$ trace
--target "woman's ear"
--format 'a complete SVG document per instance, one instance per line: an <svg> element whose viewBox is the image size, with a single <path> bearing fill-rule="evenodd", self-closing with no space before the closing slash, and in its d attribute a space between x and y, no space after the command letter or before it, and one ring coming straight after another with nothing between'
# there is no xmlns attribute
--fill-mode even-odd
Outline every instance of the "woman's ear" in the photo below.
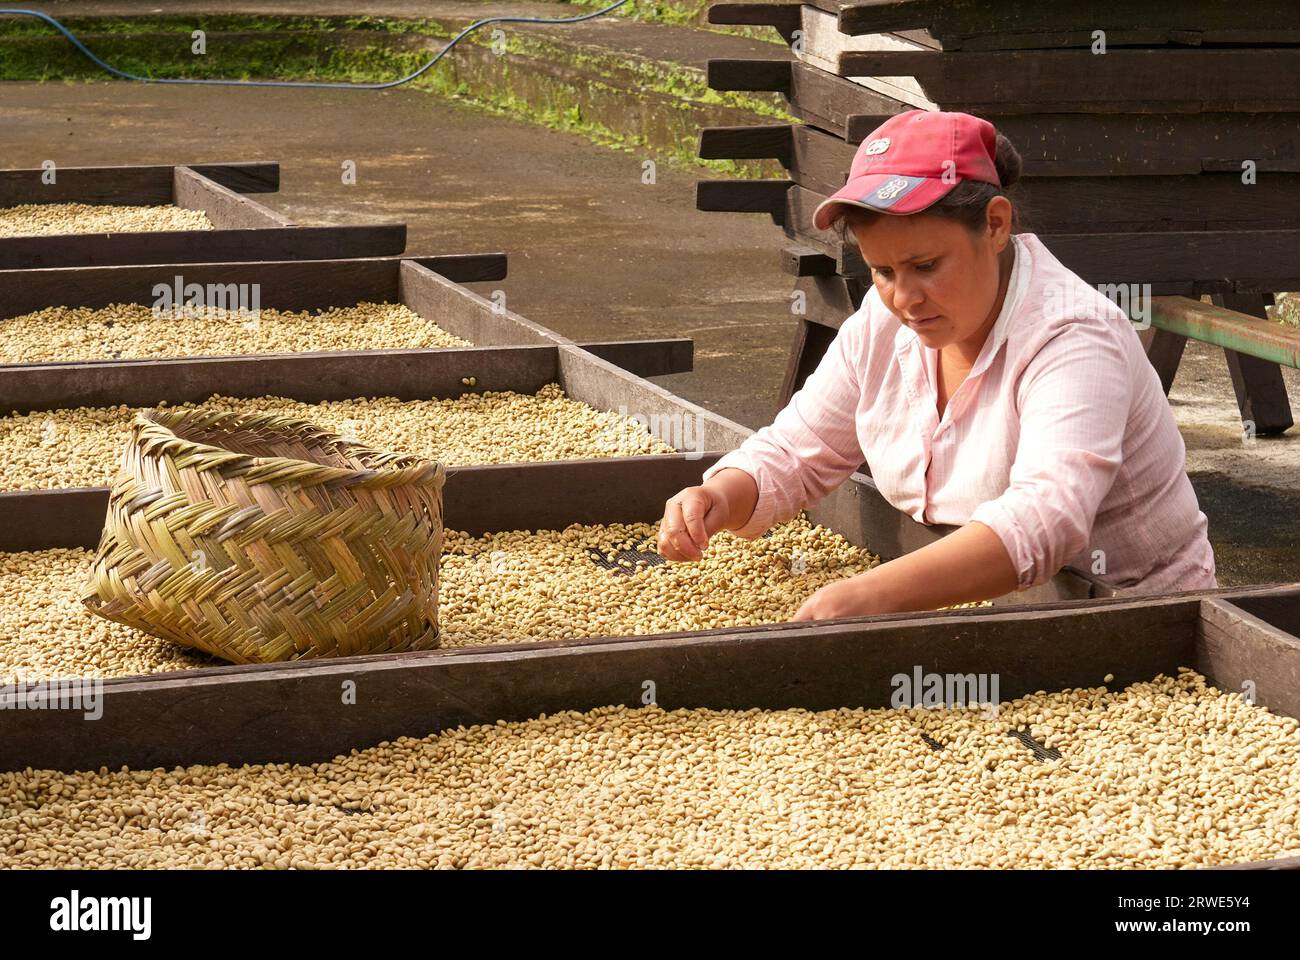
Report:
<svg viewBox="0 0 1300 960"><path fill-rule="evenodd" d="M986 216L988 235L994 246L996 252L1001 253L1006 247L1010 239L1013 220L1013 209L1010 200L1004 196L995 196L988 203L986 209Z"/></svg>

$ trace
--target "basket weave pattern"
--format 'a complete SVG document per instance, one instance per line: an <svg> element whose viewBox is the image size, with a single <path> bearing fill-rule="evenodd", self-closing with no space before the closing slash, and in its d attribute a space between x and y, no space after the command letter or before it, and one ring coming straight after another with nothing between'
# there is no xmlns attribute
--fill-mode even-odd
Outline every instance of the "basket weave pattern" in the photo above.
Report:
<svg viewBox="0 0 1300 960"><path fill-rule="evenodd" d="M437 596L439 563L443 540L442 513L443 464L415 457L378 452L295 418L210 411L159 410L137 415L119 474L111 487L107 517L84 602L96 614L237 663L255 663L432 648L438 646Z"/></svg>

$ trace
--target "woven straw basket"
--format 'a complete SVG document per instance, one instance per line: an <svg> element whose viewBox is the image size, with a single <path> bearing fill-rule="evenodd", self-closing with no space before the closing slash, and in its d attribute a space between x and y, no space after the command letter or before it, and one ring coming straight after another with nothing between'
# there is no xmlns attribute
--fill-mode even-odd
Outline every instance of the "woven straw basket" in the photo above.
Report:
<svg viewBox="0 0 1300 960"><path fill-rule="evenodd" d="M111 491L107 518L84 603L96 614L237 663L255 663L431 648L438 646L437 596L438 568L443 542L442 513L443 464L414 457L375 451L300 420L277 416L186 410L159 410L139 415Z"/></svg>

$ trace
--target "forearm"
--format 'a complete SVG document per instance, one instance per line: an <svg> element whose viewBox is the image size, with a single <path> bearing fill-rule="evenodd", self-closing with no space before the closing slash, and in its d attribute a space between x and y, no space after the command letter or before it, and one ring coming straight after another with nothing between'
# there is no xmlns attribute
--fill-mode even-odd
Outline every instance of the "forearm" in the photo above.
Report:
<svg viewBox="0 0 1300 960"><path fill-rule="evenodd" d="M706 481L704 486L716 491L724 498L728 506L728 522L723 529L734 530L744 527L753 515L758 500L758 488L754 479L746 471L736 468L726 468L715 474Z"/></svg>
<svg viewBox="0 0 1300 960"><path fill-rule="evenodd" d="M1000 596L1018 589L1018 578L1014 565L1001 539L989 526L973 521L932 544L874 568L865 574L863 586L871 600L871 605L878 613L925 610Z"/></svg>
<svg viewBox="0 0 1300 960"><path fill-rule="evenodd" d="M727 528L749 539L760 534L764 529L790 519L840 485L864 460L857 431L857 410L864 391L860 367L867 351L865 316L861 311L848 319L815 370L769 425L754 432L736 449L705 472L705 484L716 490L724 490L732 507ZM723 486L713 487L715 479Z"/></svg>

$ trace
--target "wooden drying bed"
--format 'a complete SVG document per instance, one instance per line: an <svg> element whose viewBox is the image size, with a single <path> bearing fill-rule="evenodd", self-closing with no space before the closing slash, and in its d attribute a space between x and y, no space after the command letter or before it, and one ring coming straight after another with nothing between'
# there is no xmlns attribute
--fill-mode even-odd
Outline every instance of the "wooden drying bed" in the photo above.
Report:
<svg viewBox="0 0 1300 960"><path fill-rule="evenodd" d="M441 650L257 666L235 666L103 681L100 717L92 722L74 710L8 711L0 744L0 768L98 769L171 767L203 763L315 762L402 736L421 736L447 728L613 705L641 706L645 680L653 679L661 708L784 709L882 708L891 705L892 676L917 669L940 675L998 674L1000 696L1008 700L1036 692L1094 686L1108 673L1118 687L1190 666L1227 693L1253 688L1253 701L1277 714L1300 717L1299 584L1127 600L1087 601L998 612L976 609L637 637L610 637L483 649ZM1257 868L1300 867L1294 859L1237 865ZM339 694L346 684L355 684L355 703Z"/></svg>
<svg viewBox="0 0 1300 960"><path fill-rule="evenodd" d="M503 252L415 257L385 257L332 260L143 265L0 271L0 332L5 320L52 306L102 308L115 303L149 303L156 283L171 287L179 272L187 284L259 287L260 307L283 311L310 311L363 302L400 303L453 335L479 346L551 344L570 340L478 296L460 284L505 279L508 259ZM584 342L583 347L641 376L658 376L692 370L693 343L688 337L649 340ZM0 372L11 378L27 376L39 381L44 369L65 364L0 365ZM159 361L103 360L107 376L121 364L147 364Z"/></svg>
<svg viewBox="0 0 1300 960"><path fill-rule="evenodd" d="M232 260L324 259L402 254L406 244L406 225L389 223L343 226L301 226L250 198L247 194L275 192L279 185L279 163L250 162L225 164L58 168L54 184L42 183L43 169L0 170L0 207L46 203L69 203L154 206L171 204L205 213L215 229L104 234L80 234L0 238L0 269L32 268L143 263L184 263Z"/></svg>

